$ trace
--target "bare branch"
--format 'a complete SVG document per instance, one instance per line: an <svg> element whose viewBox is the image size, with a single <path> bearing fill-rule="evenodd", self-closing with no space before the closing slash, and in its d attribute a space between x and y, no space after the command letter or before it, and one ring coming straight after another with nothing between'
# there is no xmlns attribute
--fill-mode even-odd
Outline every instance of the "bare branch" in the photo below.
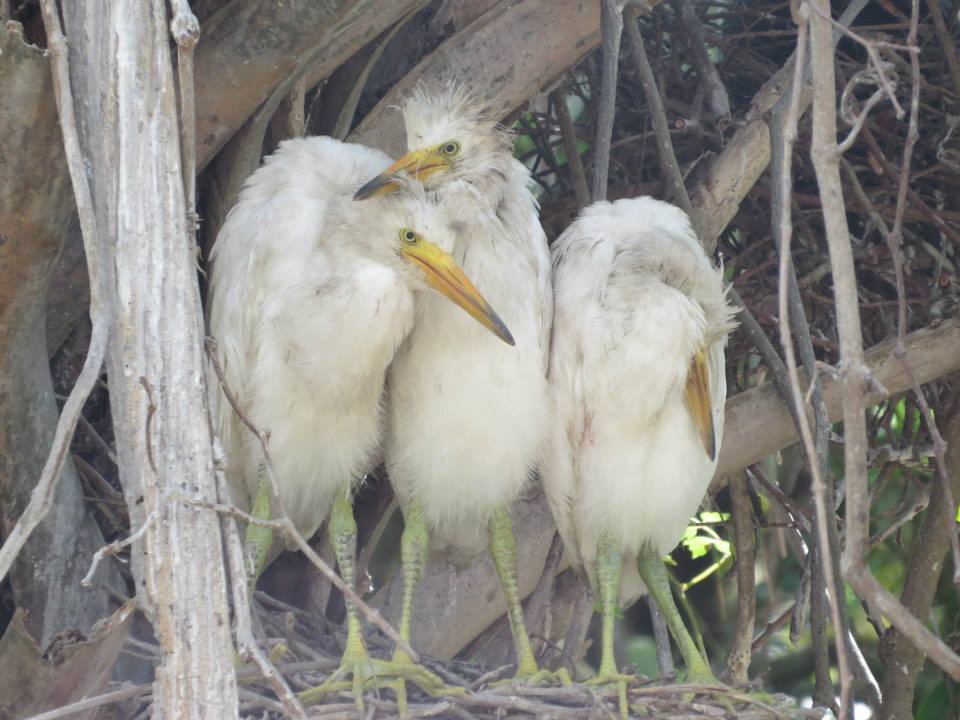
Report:
<svg viewBox="0 0 960 720"><path fill-rule="evenodd" d="M619 59L624 20L622 0L601 0L602 68L601 90L598 105L594 151L594 170L591 196L594 202L605 200L607 196L607 182L610 160L610 150L615 110Z"/></svg>
<svg viewBox="0 0 960 720"><path fill-rule="evenodd" d="M0 548L0 579L5 578L15 558L33 531L49 511L53 500L55 486L60 477L80 413L99 376L106 353L111 315L111 308L103 293L101 236L98 229L78 135L70 80L66 40L63 34L55 0L42 0L41 9L47 34L55 96L60 117L66 155L82 230L90 280L90 315L92 327L89 346L83 367L60 415L49 455L39 480L31 494L30 502Z"/></svg>
<svg viewBox="0 0 960 720"><path fill-rule="evenodd" d="M851 675L845 646L844 625L839 607L843 596L839 591L832 569L832 551L828 523L833 522L832 502L828 501L827 488L821 469L813 436L806 412L791 332L788 293L790 278L790 247L793 229L791 221L792 155L797 132L800 108L800 97L808 28L806 6L802 4L797 11L798 31L795 71L789 108L783 130L783 148L779 195L782 203L780 228L779 267L779 309L780 337L790 378L796 417L800 420L800 433L809 462L816 515L817 552L830 598L830 607L837 653L841 692L840 715L845 718L851 701ZM832 52L832 42L828 51L820 47L819 52ZM818 49L814 48L814 65L816 73L816 53Z"/></svg>
<svg viewBox="0 0 960 720"><path fill-rule="evenodd" d="M893 625L930 651L930 657L956 679L960 679L960 658L893 597L873 576L866 562L869 516L866 453L866 427L864 418L867 370L862 347L856 277L845 212L836 143L835 68L830 38L829 5L825 0L812 0L817 10L810 15L813 67L814 98L812 154L821 196L825 226L832 265L841 353L840 373L844 409L847 547L841 562L844 575L870 608L886 616ZM842 701L842 710L848 706Z"/></svg>
<svg viewBox="0 0 960 720"><path fill-rule="evenodd" d="M731 477L729 484L731 494L736 554L737 598L737 620L733 639L727 661L727 670L732 681L738 685L748 682L748 671L750 663L756 608L754 567L756 559L754 540L754 530L752 506L747 487L747 479L744 472Z"/></svg>
<svg viewBox="0 0 960 720"><path fill-rule="evenodd" d="M567 158L567 163L571 177L571 183L578 206L580 210L590 204L590 194L582 161L577 144L576 132L567 106L566 93L556 90L551 96L563 143Z"/></svg>

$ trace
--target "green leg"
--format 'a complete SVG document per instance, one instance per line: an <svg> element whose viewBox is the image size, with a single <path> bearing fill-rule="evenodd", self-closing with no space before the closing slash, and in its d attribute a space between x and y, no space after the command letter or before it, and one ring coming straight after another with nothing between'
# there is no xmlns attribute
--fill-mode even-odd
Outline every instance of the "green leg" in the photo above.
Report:
<svg viewBox="0 0 960 720"><path fill-rule="evenodd" d="M270 528L254 525L247 525L244 538L244 551L248 583L252 591L265 566L273 541L273 533ZM271 519L270 496L269 486L267 478L261 473L250 515L258 519L267 520Z"/></svg>
<svg viewBox="0 0 960 720"><path fill-rule="evenodd" d="M324 694L338 690L351 690L358 710L363 711L363 684L374 674L373 663L368 654L362 638L362 627L358 612L352 603L347 602L347 639L339 668L320 686L304 692L299 696L303 703L308 704L318 701ZM357 529L353 513L352 498L348 491L336 495L330 518L329 529L340 574L348 587L355 588L355 566ZM352 682L343 681L345 676L352 676Z"/></svg>
<svg viewBox="0 0 960 720"><path fill-rule="evenodd" d="M601 663L597 676L588 681L588 685L610 685L616 687L618 693L620 714L624 720L628 717L628 710L626 689L633 676L621 674L616 665L614 654L614 626L620 591L622 568L622 557L620 548L607 532L602 532L597 547L596 572L599 589L602 616Z"/></svg>
<svg viewBox="0 0 960 720"><path fill-rule="evenodd" d="M686 627L672 596L666 569L662 560L652 548L646 547L639 553L638 568L641 576L650 594L657 604L676 643L687 665L687 678L688 682L716 685L720 684L716 679Z"/></svg>
<svg viewBox="0 0 960 720"><path fill-rule="evenodd" d="M534 655L525 625L518 583L517 558L517 549L510 516L504 508L494 512L489 524L490 549L503 589L507 605L507 615L514 641L518 664L516 678L533 682L556 681L569 684L571 680L563 668L556 673L539 669Z"/></svg>
<svg viewBox="0 0 960 720"><path fill-rule="evenodd" d="M403 594L399 632L402 639L410 644L411 615L415 590L422 575L426 562L429 543L429 534L421 506L414 500L404 510L404 529L401 542L401 558L403 578ZM423 667L414 663L406 652L397 647L389 665L397 678L392 684L397 698L398 712L402 718L406 713L407 704L406 681L412 681L431 696L462 694L466 691L462 688L448 685L440 678Z"/></svg>
<svg viewBox="0 0 960 720"><path fill-rule="evenodd" d="M400 627L399 632L404 641L410 643L410 624L414 593L421 577L426 563L429 540L429 535L422 509L418 502L411 502L404 512L404 528L401 544L401 557L403 577L403 595ZM393 659L408 658L405 653L398 649Z"/></svg>
<svg viewBox="0 0 960 720"><path fill-rule="evenodd" d="M431 696L451 695L465 692L464 688L448 686L437 676L412 661L406 653L397 649L391 662L370 658L362 639L361 622L357 609L348 602L347 629L348 633L345 650L338 670L320 686L300 694L300 700L306 704L317 702L323 695L336 690L351 690L359 710L363 707L362 694L365 687L391 688L396 692L399 715L405 716L407 708L406 682L410 680ZM418 507L413 513L413 523L408 517L402 543L402 556L404 576L404 601L400 632L403 639L409 642L410 611L417 581L424 567L428 540L425 524ZM330 532L341 575L348 586L354 587L355 565L356 528L350 498L344 494L335 501L330 522ZM352 676L352 683L343 680L348 675Z"/></svg>

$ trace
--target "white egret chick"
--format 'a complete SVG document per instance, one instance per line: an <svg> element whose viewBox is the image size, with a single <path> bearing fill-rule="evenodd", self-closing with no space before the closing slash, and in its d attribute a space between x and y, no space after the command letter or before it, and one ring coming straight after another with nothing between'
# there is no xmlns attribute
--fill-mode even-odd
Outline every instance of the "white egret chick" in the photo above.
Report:
<svg viewBox="0 0 960 720"><path fill-rule="evenodd" d="M406 100L403 110L409 152L358 191L358 200L395 190L403 176L419 179L436 202L447 209L455 239L449 250L509 325L517 342L513 349L489 337L426 295L418 297L418 321L390 367L388 387L388 421L385 445L386 466L406 519L401 553L405 585L400 632L407 638L414 590L426 562L428 544L463 557L481 552L488 543L502 584L518 662L517 678L538 680L553 676L538 669L525 626L517 577L517 552L509 509L528 484L545 447L548 404L546 378L552 303L549 254L527 168L512 157L512 134L486 117L476 101L457 87L433 90L420 87Z"/></svg>
<svg viewBox="0 0 960 720"><path fill-rule="evenodd" d="M598 591L602 612L602 658L596 682L617 684L621 692L621 713L626 714L625 676L618 674L613 651L613 624L623 585L644 583L659 606L685 660L690 681L715 681L673 602L662 558L675 547L701 502L715 470L723 430L725 391L724 349L735 310L726 302L721 272L710 265L687 216L679 208L649 197L594 203L553 244L555 309L549 377L555 405L549 450L543 469L544 489L573 564L586 568L592 586Z"/></svg>
<svg viewBox="0 0 960 720"><path fill-rule="evenodd" d="M389 158L378 151L322 137L286 141L249 180L218 236L212 255L210 331L217 340L227 384L252 422L268 433L279 498L300 534L309 539L330 514L330 533L342 578L353 587L356 535L351 489L374 464L381 442L383 421L382 398L387 366L414 323L414 297L431 287L499 346L514 342L505 325L451 257L427 238L451 245L449 222L442 209L407 193L361 205L351 198L360 183L390 164ZM270 517L269 494L262 451L221 394L217 393L219 431L228 457L227 475L236 502L261 517ZM340 670L321 690L352 686L339 680L352 672L354 697L360 704L362 684L371 677L391 674L413 680L429 691L443 689L442 681L409 661L405 666L370 660L364 646L358 612L348 603L348 638ZM253 582L264 566L272 545L271 531L251 526L247 531L248 570Z"/></svg>

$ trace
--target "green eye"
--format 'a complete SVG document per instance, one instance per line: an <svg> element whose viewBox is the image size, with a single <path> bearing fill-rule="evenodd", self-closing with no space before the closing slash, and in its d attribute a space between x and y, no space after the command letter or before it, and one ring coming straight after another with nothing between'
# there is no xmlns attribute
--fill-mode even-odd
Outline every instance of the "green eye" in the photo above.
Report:
<svg viewBox="0 0 960 720"><path fill-rule="evenodd" d="M457 155L460 151L461 146L459 142L453 141L448 141L441 146L441 153L445 156L453 156Z"/></svg>
<svg viewBox="0 0 960 720"><path fill-rule="evenodd" d="M400 237L403 242L409 244L413 244L418 240L417 235L415 231L409 228L402 228L400 231Z"/></svg>

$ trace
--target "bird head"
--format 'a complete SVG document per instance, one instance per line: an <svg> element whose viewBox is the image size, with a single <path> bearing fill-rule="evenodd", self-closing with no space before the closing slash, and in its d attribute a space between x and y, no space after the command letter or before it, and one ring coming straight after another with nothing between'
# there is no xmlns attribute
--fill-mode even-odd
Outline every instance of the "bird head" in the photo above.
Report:
<svg viewBox="0 0 960 720"><path fill-rule="evenodd" d="M507 326L454 259L443 247L453 247L449 220L443 208L427 201L422 192L407 183L404 191L395 196L357 205L353 213L362 213L362 222L350 223L355 227L362 227L364 231L353 238L351 245L366 247L363 253L395 268L413 290L435 290L452 301L504 342L514 346L514 340Z"/></svg>
<svg viewBox="0 0 960 720"><path fill-rule="evenodd" d="M456 84L442 88L419 85L403 104L403 115L406 128L408 153L363 186L355 193L354 200L361 200L399 190L401 178L414 179L430 190L437 189L450 182L459 180L483 187L487 178L504 178L511 158L512 133L489 118L488 111L477 98Z"/></svg>

